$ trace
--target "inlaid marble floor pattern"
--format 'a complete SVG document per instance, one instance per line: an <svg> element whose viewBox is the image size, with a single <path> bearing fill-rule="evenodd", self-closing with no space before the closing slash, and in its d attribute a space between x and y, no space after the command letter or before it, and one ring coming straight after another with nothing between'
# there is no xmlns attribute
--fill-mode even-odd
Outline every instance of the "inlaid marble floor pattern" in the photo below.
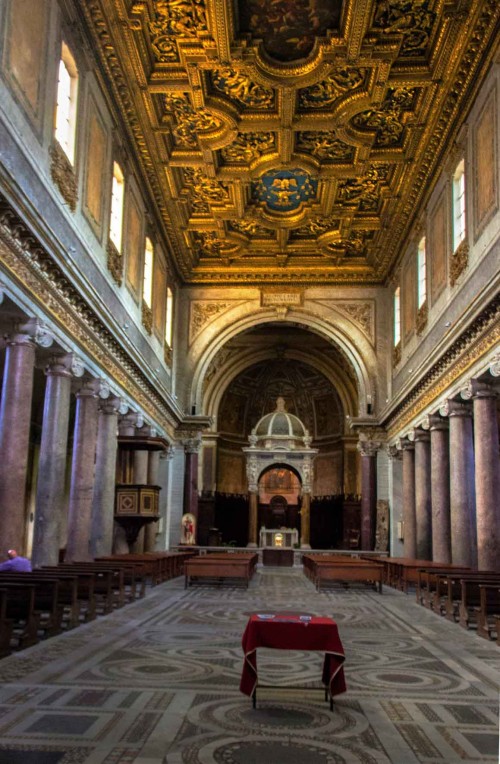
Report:
<svg viewBox="0 0 500 764"><path fill-rule="evenodd" d="M299 569L259 568L248 590L234 586L205 585L184 590L181 578L149 590L146 598L98 620L0 661L0 764L296 764L439 764L499 761L499 732L500 648L420 607L413 598L385 587L383 596L361 587L339 588L318 594ZM306 652L259 650L259 679L274 688L260 691L257 709L238 690L242 661L241 638L249 613L283 609L334 617L346 652L345 672L348 691L337 698L331 713L320 689L322 655Z"/></svg>

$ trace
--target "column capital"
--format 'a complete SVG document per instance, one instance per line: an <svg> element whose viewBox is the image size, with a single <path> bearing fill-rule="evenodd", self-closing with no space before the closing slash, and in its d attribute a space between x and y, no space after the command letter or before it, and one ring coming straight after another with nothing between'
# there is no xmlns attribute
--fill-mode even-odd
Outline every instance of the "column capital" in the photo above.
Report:
<svg viewBox="0 0 500 764"><path fill-rule="evenodd" d="M452 399L447 399L439 409L440 415L446 417L454 417L465 418L472 417L472 407L467 403Z"/></svg>
<svg viewBox="0 0 500 764"><path fill-rule="evenodd" d="M136 427L137 427L139 422L143 423L139 416L137 412L133 411L124 411L121 416L119 423L119 434L125 436L134 436Z"/></svg>
<svg viewBox="0 0 500 764"><path fill-rule="evenodd" d="M29 318L29 319L15 323L11 333L4 336L5 345L38 345L41 347L48 348L53 344L54 338L46 325L41 322L38 318Z"/></svg>
<svg viewBox="0 0 500 764"><path fill-rule="evenodd" d="M102 401L99 406L99 412L107 415L120 414L125 405L125 412L128 408L122 399L111 394L107 399L103 400Z"/></svg>
<svg viewBox="0 0 500 764"><path fill-rule="evenodd" d="M182 440L182 444L186 453L191 454L195 454L199 453L202 445L202 441L201 437L193 437Z"/></svg>
<svg viewBox="0 0 500 764"><path fill-rule="evenodd" d="M160 452L160 459L162 460L171 461L173 458L175 454L175 448L173 445L169 445L167 449Z"/></svg>
<svg viewBox="0 0 500 764"><path fill-rule="evenodd" d="M415 447L415 445L413 441L406 437L402 437L398 442L400 448L401 448L402 452L407 451L413 451Z"/></svg>
<svg viewBox="0 0 500 764"><path fill-rule="evenodd" d="M472 378L465 389L461 393L462 398L467 401L471 399L486 398L497 398L498 394L491 383Z"/></svg>
<svg viewBox="0 0 500 764"><path fill-rule="evenodd" d="M103 399L107 399L110 394L109 384L108 386L106 382L103 386L103 380L97 379L89 378L82 381L80 388L76 392L76 397L91 397Z"/></svg>
<svg viewBox="0 0 500 764"><path fill-rule="evenodd" d="M382 443L380 441L368 440L359 440L357 446L357 450L362 456L375 457L377 453L382 447Z"/></svg>
<svg viewBox="0 0 500 764"><path fill-rule="evenodd" d="M73 377L72 364L73 357L71 353L65 353L63 354L50 356L49 360L45 366L44 370L45 376L58 377Z"/></svg>
<svg viewBox="0 0 500 764"><path fill-rule="evenodd" d="M397 445L389 445L391 446L387 446L386 450L388 455L391 460L395 460L397 461L402 459L402 452L401 448L398 448Z"/></svg>
<svg viewBox="0 0 500 764"><path fill-rule="evenodd" d="M489 373L494 377L499 377L500 375L500 353L494 356L489 366Z"/></svg>
<svg viewBox="0 0 500 764"><path fill-rule="evenodd" d="M422 429L432 431L443 430L448 430L449 428L448 420L444 418L438 414L432 414L426 416L422 422Z"/></svg>
<svg viewBox="0 0 500 764"><path fill-rule="evenodd" d="M417 443L418 442L425 442L430 443L430 433L426 430L420 427L418 427L413 430L413 442Z"/></svg>

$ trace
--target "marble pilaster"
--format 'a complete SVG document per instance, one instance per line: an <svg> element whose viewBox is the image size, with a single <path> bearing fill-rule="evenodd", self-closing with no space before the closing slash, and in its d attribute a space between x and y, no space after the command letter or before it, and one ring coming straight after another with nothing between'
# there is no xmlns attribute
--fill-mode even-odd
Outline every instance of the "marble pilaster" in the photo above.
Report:
<svg viewBox="0 0 500 764"><path fill-rule="evenodd" d="M432 560L432 529L431 506L431 475L430 452L430 434L421 428L416 428L413 433L413 438L415 445L415 505L416 527L416 558Z"/></svg>
<svg viewBox="0 0 500 764"><path fill-rule="evenodd" d="M475 507L473 429L472 416L472 408L470 404L448 399L440 410L441 415L449 417L450 467L450 513L452 562L457 565L476 567L477 563L477 537Z"/></svg>
<svg viewBox="0 0 500 764"><path fill-rule="evenodd" d="M148 454L148 468L147 481L149 485L158 485L160 459L161 451L150 451ZM158 522L153 522L146 525L144 531L144 551L149 552L155 550Z"/></svg>
<svg viewBox="0 0 500 764"><path fill-rule="evenodd" d="M376 477L377 471L377 453L381 445L379 441L365 440L359 440L357 448L361 455L361 549L366 551L373 550L375 545L376 519L377 489L377 482Z"/></svg>
<svg viewBox="0 0 500 764"><path fill-rule="evenodd" d="M84 383L76 395L77 399L74 432L68 519L68 535L65 561L88 561L92 559L90 547L96 447L98 414L98 401L100 384L98 380L89 380Z"/></svg>
<svg viewBox="0 0 500 764"><path fill-rule="evenodd" d="M415 559L417 555L416 511L415 488L415 450L414 443L406 439L402 439L401 444L403 452L403 465L402 469L403 483L403 512L404 534L404 556Z"/></svg>
<svg viewBox="0 0 500 764"><path fill-rule="evenodd" d="M35 332L31 321L26 324L18 327L16 332L7 339L0 407L0 506L3 510L0 514L0 538L5 548L13 547L24 552L25 546L25 510L27 470L28 466L33 382L35 359Z"/></svg>
<svg viewBox="0 0 500 764"><path fill-rule="evenodd" d="M185 456L184 491L184 513L191 513L195 518L195 532L197 533L198 527L198 456L201 445L201 438L189 438L184 442Z"/></svg>
<svg viewBox="0 0 500 764"><path fill-rule="evenodd" d="M466 393L462 393L462 397L473 398L476 511L478 567L484 570L500 570L500 472L497 394L491 385L476 380L472 380Z"/></svg>
<svg viewBox="0 0 500 764"><path fill-rule="evenodd" d="M310 520L311 494L308 492L303 492L300 514L301 520L301 536L300 543L301 549L310 549Z"/></svg>
<svg viewBox="0 0 500 764"><path fill-rule="evenodd" d="M108 555L112 553L115 497L117 447L118 416L123 405L122 401L114 396L102 401L99 407L97 433L94 488L92 504L91 540L91 554L94 558Z"/></svg>
<svg viewBox="0 0 500 764"><path fill-rule="evenodd" d="M437 415L430 415L426 423L430 431L431 467L431 495L432 517L432 538L433 560L442 563L451 563L451 535L450 512L450 476L449 433L448 421Z"/></svg>
<svg viewBox="0 0 500 764"><path fill-rule="evenodd" d="M250 490L249 495L249 517L248 540L247 546L250 548L255 548L257 547L258 503L258 495L257 491Z"/></svg>
<svg viewBox="0 0 500 764"><path fill-rule="evenodd" d="M63 503L64 497L68 442L71 384L73 376L82 376L84 369L82 363L70 355L62 355L51 358L45 370L46 380L40 454L36 495L36 505L32 559L33 566L56 565L59 559L61 521L65 507Z"/></svg>

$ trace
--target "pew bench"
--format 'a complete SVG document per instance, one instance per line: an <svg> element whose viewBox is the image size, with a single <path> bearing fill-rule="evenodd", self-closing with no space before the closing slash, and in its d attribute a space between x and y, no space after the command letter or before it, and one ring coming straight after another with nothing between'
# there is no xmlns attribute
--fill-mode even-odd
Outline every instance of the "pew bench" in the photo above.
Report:
<svg viewBox="0 0 500 764"><path fill-rule="evenodd" d="M376 562L371 562L358 560L350 562L338 562L332 563L318 562L315 571L315 576L316 590L321 592L321 587L326 583L338 583L363 582L371 586L382 595L383 589L383 568Z"/></svg>
<svg viewBox="0 0 500 764"><path fill-rule="evenodd" d="M220 582L223 580L241 581L247 589L258 558L256 554L228 555L224 557L215 555L211 560L212 555L205 555L191 559L186 560L184 564L185 584L186 589L194 583L199 583L202 579L212 581Z"/></svg>
<svg viewBox="0 0 500 764"><path fill-rule="evenodd" d="M496 635L498 640L498 627L497 618L500 618L500 581L496 584L480 584L480 604L477 610L476 623L477 621L477 634L487 639L492 639Z"/></svg>
<svg viewBox="0 0 500 764"><path fill-rule="evenodd" d="M12 622L12 635L11 648L16 649L22 649L38 643L39 639L38 635L40 616L35 611L35 596L36 588L34 584L2 581L2 589L6 592L5 613L5 620Z"/></svg>
<svg viewBox="0 0 500 764"><path fill-rule="evenodd" d="M14 621L7 617L7 603L9 595L7 590L4 588L0 588L0 658L5 657L11 653L11 642L13 633Z"/></svg>

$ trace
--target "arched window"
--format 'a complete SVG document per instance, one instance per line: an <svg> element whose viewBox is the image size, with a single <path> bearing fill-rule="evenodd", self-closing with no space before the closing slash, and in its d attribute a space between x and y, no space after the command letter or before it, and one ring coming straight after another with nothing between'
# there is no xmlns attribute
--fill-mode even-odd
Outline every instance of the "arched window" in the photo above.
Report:
<svg viewBox="0 0 500 764"><path fill-rule="evenodd" d="M78 74L74 58L68 46L63 42L59 65L56 104L55 125L55 137L71 164L74 164L75 154L76 120L78 85Z"/></svg>
<svg viewBox="0 0 500 764"><path fill-rule="evenodd" d="M153 281L153 270L154 250L153 245L150 239L146 236L145 243L144 265L143 288L143 300L147 307L151 309L152 307Z"/></svg>
<svg viewBox="0 0 500 764"><path fill-rule="evenodd" d="M114 161L113 168L112 195L111 200L110 227L109 235L110 239L117 249L121 254L122 240L123 219L124 203L124 176L120 165Z"/></svg>

